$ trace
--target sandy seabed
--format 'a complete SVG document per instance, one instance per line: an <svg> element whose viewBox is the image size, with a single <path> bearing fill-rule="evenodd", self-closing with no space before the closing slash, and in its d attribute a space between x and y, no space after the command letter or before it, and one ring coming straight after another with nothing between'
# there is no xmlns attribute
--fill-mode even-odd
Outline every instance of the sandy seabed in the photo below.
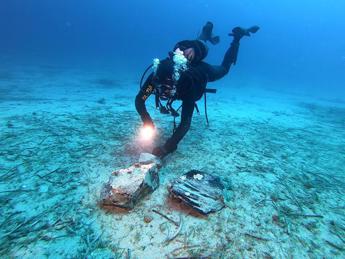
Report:
<svg viewBox="0 0 345 259"><path fill-rule="evenodd" d="M305 95L278 92L249 83L243 86L221 81L211 86L219 89L217 95L209 95L208 106L210 125L205 124L203 101L199 102L202 114L194 114L192 126L176 152L166 158L160 172L161 187L129 212L105 210L99 206L100 190L113 171L131 165L145 149L136 139L141 123L134 107L134 98L139 84L131 77L118 79L110 73L41 66L0 69L0 257L5 258L176 258L180 257L211 258L345 258L345 101L340 99L323 99ZM222 211L203 217L168 197L167 187L171 181L192 169L199 170L218 175L226 185L226 206ZM150 100L149 107L163 140L172 132L172 118L158 113ZM154 211L155 210L181 224L180 228ZM172 240L167 237L177 234Z"/></svg>

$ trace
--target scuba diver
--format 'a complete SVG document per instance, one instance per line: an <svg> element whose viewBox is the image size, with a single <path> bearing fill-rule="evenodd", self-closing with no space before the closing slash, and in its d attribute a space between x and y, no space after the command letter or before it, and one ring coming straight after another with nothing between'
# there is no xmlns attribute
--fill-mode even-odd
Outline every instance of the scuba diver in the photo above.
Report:
<svg viewBox="0 0 345 259"><path fill-rule="evenodd" d="M247 29L239 27L235 27L229 35L233 37L232 41L229 48L226 52L221 65L210 65L202 60L207 56L208 50L206 44L208 41L215 46L219 41L219 37L212 34L213 26L212 22L207 22L203 27L200 36L195 40L186 40L178 42L175 46L172 52L169 52L169 56L164 60L154 59L152 67L154 71L150 74L136 96L135 103L136 109L140 116L144 124L144 128L154 130L154 124L145 106L145 102L151 94L155 94L156 98L156 108L159 108L162 113L171 114L175 117L179 116L178 112L172 107L172 102L176 100L181 100L182 104L181 119L180 123L171 136L162 146L155 147L151 153L161 159L176 150L178 144L189 130L191 123L194 109L197 108L196 103L202 97L206 90L207 83L221 79L229 72L231 65L236 64L240 42L242 37L251 35L259 30L259 26L253 26ZM161 105L161 100L166 101L166 106Z"/></svg>

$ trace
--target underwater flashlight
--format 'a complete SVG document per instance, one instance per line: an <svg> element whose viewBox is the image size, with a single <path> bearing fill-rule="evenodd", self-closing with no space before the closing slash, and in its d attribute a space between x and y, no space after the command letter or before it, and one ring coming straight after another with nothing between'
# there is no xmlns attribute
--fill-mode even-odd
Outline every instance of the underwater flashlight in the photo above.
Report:
<svg viewBox="0 0 345 259"><path fill-rule="evenodd" d="M141 128L141 130L140 134L142 139L146 141L151 140L155 134L155 129L151 126L145 126Z"/></svg>

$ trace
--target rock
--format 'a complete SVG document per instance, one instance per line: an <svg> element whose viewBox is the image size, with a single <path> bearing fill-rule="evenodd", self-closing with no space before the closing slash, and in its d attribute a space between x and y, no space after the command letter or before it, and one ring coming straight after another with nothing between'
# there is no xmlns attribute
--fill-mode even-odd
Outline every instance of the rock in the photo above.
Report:
<svg viewBox="0 0 345 259"><path fill-rule="evenodd" d="M101 200L103 205L108 206L113 206L121 208L132 209L137 202L145 196L151 193L159 187L159 181L158 168L156 163L143 164L138 163L128 168L122 169L113 173L110 178L107 184L105 184L101 193Z"/></svg>
<svg viewBox="0 0 345 259"><path fill-rule="evenodd" d="M139 164L145 164L156 163L159 167L161 164L161 162L159 158L152 154L148 153L141 153L139 159Z"/></svg>
<svg viewBox="0 0 345 259"><path fill-rule="evenodd" d="M223 194L224 186L221 181L219 177L213 176L209 174L195 170L193 170L181 176L176 180L172 183L169 189L170 194L175 198L180 199L184 203L193 208L202 214L206 215L212 212L220 211L224 206L224 199Z"/></svg>

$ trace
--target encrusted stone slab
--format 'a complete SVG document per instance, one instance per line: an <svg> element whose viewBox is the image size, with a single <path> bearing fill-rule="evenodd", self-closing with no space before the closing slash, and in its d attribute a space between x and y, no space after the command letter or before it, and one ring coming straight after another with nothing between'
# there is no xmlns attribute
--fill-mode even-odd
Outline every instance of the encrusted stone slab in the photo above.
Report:
<svg viewBox="0 0 345 259"><path fill-rule="evenodd" d="M224 206L224 199L223 194L224 186L221 181L220 178L206 173L195 170L193 170L181 176L176 180L172 184L169 188L169 191L172 196L181 200L186 204L190 206L202 214L207 215L207 214L221 210Z"/></svg>
<svg viewBox="0 0 345 259"><path fill-rule="evenodd" d="M108 206L112 206L129 209L132 209L138 201L148 194L153 192L159 185L159 181L158 168L156 163L152 163L142 164L138 163L128 168L113 172L107 184L105 184L101 193L101 198L102 204Z"/></svg>
<svg viewBox="0 0 345 259"><path fill-rule="evenodd" d="M139 159L139 164L146 164L155 163L159 168L161 165L161 160L159 158L152 154L148 153L141 153Z"/></svg>

